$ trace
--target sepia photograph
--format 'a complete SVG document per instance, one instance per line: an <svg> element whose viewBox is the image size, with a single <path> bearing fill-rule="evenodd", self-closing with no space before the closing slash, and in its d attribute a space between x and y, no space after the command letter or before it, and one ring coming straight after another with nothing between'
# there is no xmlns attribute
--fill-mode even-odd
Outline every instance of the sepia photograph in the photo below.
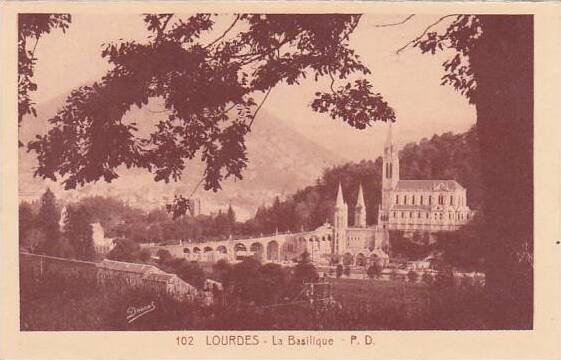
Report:
<svg viewBox="0 0 561 360"><path fill-rule="evenodd" d="M415 14L198 12L140 13L142 12L18 13L17 17L19 293L20 331L306 330L532 330L534 325L534 15L454 13ZM240 340L218 335L206 339L216 345ZM288 341L319 343L309 336Z"/></svg>

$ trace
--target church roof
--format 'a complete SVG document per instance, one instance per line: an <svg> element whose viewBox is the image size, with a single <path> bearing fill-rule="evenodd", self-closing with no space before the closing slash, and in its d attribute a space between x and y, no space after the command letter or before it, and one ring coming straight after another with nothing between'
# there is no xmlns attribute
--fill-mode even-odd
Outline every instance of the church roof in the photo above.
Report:
<svg viewBox="0 0 561 360"><path fill-rule="evenodd" d="M454 191L464 189L457 181L453 180L399 180L396 186L395 190L410 191Z"/></svg>
<svg viewBox="0 0 561 360"><path fill-rule="evenodd" d="M417 205L409 204L407 205L399 204L397 205L392 205L391 208L393 210L404 210L421 211L419 210L430 211L433 207L430 205Z"/></svg>

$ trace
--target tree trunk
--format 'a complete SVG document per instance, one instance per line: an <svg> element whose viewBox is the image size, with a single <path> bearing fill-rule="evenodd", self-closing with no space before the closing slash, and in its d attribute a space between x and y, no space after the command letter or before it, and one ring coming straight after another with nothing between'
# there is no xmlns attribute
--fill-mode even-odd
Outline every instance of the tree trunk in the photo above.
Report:
<svg viewBox="0 0 561 360"><path fill-rule="evenodd" d="M487 248L482 250L487 254L487 273L486 283L491 299L489 314L494 328L532 328L533 308L533 269L532 265L533 243L533 17L527 15L503 16L481 15L483 33L469 59L478 85L475 100L477 112L477 128L480 144L484 190L485 239Z"/></svg>

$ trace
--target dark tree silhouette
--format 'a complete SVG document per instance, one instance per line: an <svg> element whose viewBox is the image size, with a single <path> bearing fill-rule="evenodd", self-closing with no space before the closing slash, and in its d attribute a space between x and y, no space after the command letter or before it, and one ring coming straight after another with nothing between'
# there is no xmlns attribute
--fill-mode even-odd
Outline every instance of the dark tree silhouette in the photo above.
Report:
<svg viewBox="0 0 561 360"><path fill-rule="evenodd" d="M57 206L55 195L48 187L46 191L41 198L39 211L36 219L37 225L43 232L45 239L44 243L40 245L40 251L48 255L57 256L60 248L60 239L61 235L59 226L60 212Z"/></svg>
<svg viewBox="0 0 561 360"><path fill-rule="evenodd" d="M66 217L64 220L64 236L68 243L73 247L76 258L82 260L91 260L95 258L95 251L93 241L93 231L90 219L90 215L83 207L67 206L67 212Z"/></svg>
<svg viewBox="0 0 561 360"><path fill-rule="evenodd" d="M490 290L496 311L492 313L494 325L499 328L531 328L533 312L533 52L533 17L529 15L458 15L443 34L429 32L414 41L414 45L420 47L422 51L433 53L439 49L448 48L456 50L456 55L444 63L445 73L443 83L452 85L463 94L477 107L477 129L482 160L483 196L483 210L486 222L484 230L486 245L482 250L486 259L486 287Z"/></svg>
<svg viewBox="0 0 561 360"><path fill-rule="evenodd" d="M32 208L30 204L26 202L21 202L19 206L19 242L20 248L28 248L28 237L33 229L35 221L33 212Z"/></svg>

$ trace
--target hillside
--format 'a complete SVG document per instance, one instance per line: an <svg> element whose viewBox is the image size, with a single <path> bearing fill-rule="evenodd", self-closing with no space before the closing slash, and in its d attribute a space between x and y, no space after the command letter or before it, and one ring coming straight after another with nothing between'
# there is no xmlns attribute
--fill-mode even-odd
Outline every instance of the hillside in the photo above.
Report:
<svg viewBox="0 0 561 360"><path fill-rule="evenodd" d="M261 111L247 139L249 165L243 174L245 178L241 181L228 180L223 183L223 190L216 193L208 192L201 189L194 195L202 199L203 212L207 213L226 206L231 202L240 218L249 218L264 201L270 201L277 195L283 196L294 192L320 177L324 168L343 163L346 159L315 143L287 125L278 117L265 111ZM36 165L35 155L20 148L19 159L19 185L20 197L27 200L38 198L46 186L50 186L58 198L65 200L76 200L84 196L99 195L108 195L117 197L133 205L145 208L160 207L176 193L190 194L200 179L203 171L203 164L199 161L190 161L180 182L167 184L154 182L152 175L141 169L123 169L119 171L120 177L110 184L102 182L87 185L75 190L65 191L57 184L33 177L33 170ZM53 116L65 98L60 97L38 107L39 118L27 118L20 130L20 139L26 143L37 134L44 134L48 128L47 118ZM165 115L157 112L158 104L152 104L141 110L136 109L127 114L125 120L133 120L141 125L139 131L147 132L151 125Z"/></svg>
<svg viewBox="0 0 561 360"><path fill-rule="evenodd" d="M381 200L382 157L373 160L347 163L326 169L318 182L309 181L307 187L300 189L284 201L279 201L270 206L260 208L254 219L249 221L255 233L270 233L276 229L280 231L306 229L313 229L319 226L332 216L338 186L341 182L344 197L349 205L349 220L353 223L353 207L356 202L359 183L363 185L366 208L366 219L368 224L376 224L378 214L378 206ZM408 143L400 152L400 175L402 179L451 179L457 181L467 189L467 203L472 209L479 210L481 206L482 191L481 168L476 130L473 128L466 132L457 134L447 133L435 135L430 139L423 139L417 143Z"/></svg>

